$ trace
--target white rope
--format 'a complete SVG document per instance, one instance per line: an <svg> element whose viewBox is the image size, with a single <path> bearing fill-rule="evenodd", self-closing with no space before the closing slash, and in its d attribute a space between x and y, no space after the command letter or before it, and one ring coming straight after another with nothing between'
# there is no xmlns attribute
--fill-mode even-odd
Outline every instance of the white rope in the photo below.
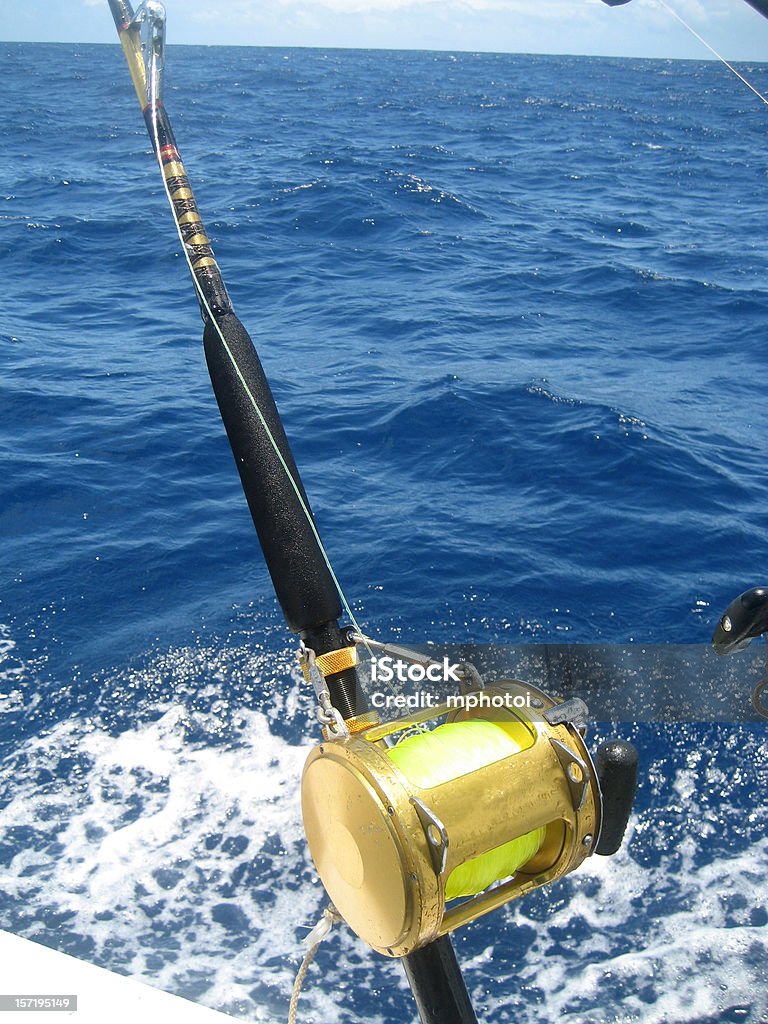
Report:
<svg viewBox="0 0 768 1024"><path fill-rule="evenodd" d="M319 943L313 946L307 953L304 958L298 972L295 980L289 1005L288 1024L296 1024L298 1004L299 997L301 992L306 975L319 947Z"/></svg>
<svg viewBox="0 0 768 1024"><path fill-rule="evenodd" d="M329 904L325 909L320 919L304 940L305 947L308 947L297 974L294 984L289 1005L288 1024L296 1024L299 997L310 966L316 954L321 943L330 932L334 924L342 920L340 916L333 905Z"/></svg>
<svg viewBox="0 0 768 1024"><path fill-rule="evenodd" d="M730 63L705 39L691 26L672 8L663 0L656 1L666 10L703 45L719 60L745 85L765 104L768 105L768 99L755 87Z"/></svg>

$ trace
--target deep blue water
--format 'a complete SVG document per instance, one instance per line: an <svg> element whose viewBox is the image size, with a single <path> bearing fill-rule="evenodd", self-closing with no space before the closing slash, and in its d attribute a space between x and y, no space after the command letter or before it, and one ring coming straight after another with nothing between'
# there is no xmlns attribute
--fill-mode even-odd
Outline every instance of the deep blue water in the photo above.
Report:
<svg viewBox="0 0 768 1024"><path fill-rule="evenodd" d="M740 590L764 581L768 557L765 393L768 316L766 110L717 64L497 55L170 47L166 105L237 310L259 347L333 563L360 621L371 634L415 642L706 643L722 609ZM304 927L313 925L323 901L301 834L297 784L311 729L309 698L299 681L205 372L196 302L119 48L2 44L0 480L0 925L254 1020L284 1019ZM642 751L642 783L628 848L456 936L468 983L484 1021L683 1024L768 1020L766 740L763 725L623 725ZM342 932L317 957L331 988L309 973L304 1020L401 1022L414 1015L400 971ZM768 89L768 66L746 69L757 86Z"/></svg>

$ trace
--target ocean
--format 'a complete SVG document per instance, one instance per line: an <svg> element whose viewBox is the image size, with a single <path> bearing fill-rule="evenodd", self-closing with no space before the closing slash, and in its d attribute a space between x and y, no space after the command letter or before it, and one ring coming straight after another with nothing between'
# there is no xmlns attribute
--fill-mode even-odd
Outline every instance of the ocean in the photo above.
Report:
<svg viewBox="0 0 768 1024"><path fill-rule="evenodd" d="M766 137L766 109L717 63L489 54L168 47L165 104L235 306L261 353L329 554L358 621L371 636L416 644L690 645L703 650L724 607L768 572ZM283 1020L305 936L325 903L301 830L298 777L318 728L269 582L205 370L197 305L119 46L3 44L0 174L0 346L0 927L249 1020ZM734 714L734 722L648 720L598 724L589 742L618 734L639 746L640 788L624 850L456 933L456 947L479 1018L489 1024L703 1024L768 1021L768 766L765 723ZM400 965L375 955L341 927L322 945L299 1006L304 1022L399 1024L416 1016ZM765 92L768 64L741 69Z"/></svg>

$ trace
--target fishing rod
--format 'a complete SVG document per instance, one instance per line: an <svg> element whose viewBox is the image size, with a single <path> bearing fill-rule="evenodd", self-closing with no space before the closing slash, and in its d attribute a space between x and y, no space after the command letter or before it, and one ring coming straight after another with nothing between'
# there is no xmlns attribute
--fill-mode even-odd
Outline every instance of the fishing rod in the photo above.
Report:
<svg viewBox="0 0 768 1024"><path fill-rule="evenodd" d="M768 0L745 0L745 2L764 17L768 20ZM606 5L610 7L622 6L628 4L632 0L602 0ZM665 7L688 28L692 31L688 25L670 8L667 5L663 0L658 0L661 5ZM706 45L710 46L695 33L693 33Z"/></svg>
<svg viewBox="0 0 768 1024"><path fill-rule="evenodd" d="M585 741L588 710L578 698L563 702L516 680L503 679L486 686L473 666L441 664L416 652L370 640L361 633L337 580L321 540L266 377L248 332L235 314L194 197L162 99L166 12L159 2L146 0L134 11L128 0L108 0L194 283L203 321L203 344L210 377L269 572L288 627L301 638L300 660L305 679L314 686L324 738L309 754L302 778L302 811L311 855L335 909L326 912L329 920L338 915L376 952L402 960L423 1024L478 1024L450 939L451 931L576 869L590 854L614 854L622 842L637 785L637 753L630 744L615 740L601 745L594 763ZM358 647L375 648L433 679L442 666L445 683L457 682L460 689L435 706L382 723L368 703L358 677ZM339 624L344 610L353 626Z"/></svg>
<svg viewBox="0 0 768 1024"><path fill-rule="evenodd" d="M315 526L308 501L264 371L250 336L235 314L180 155L161 93L165 40L165 11L161 4L148 0L134 11L128 0L108 0L152 145L162 171L164 184L196 289L204 325L203 342L209 374L271 579L289 629L300 635L303 649L309 652L316 679L320 675L318 716L328 731L360 727L372 719L356 673L356 646L339 624L342 611L339 588ZM475 1024L476 1020L450 939L446 936L403 959L407 976L425 1024Z"/></svg>
<svg viewBox="0 0 768 1024"><path fill-rule="evenodd" d="M745 0L745 2L762 15L768 19L768 0ZM630 0L602 0L605 4L611 7L626 5Z"/></svg>
<svg viewBox="0 0 768 1024"><path fill-rule="evenodd" d="M346 719L366 712L351 657L343 654L353 649L339 625L342 610L337 583L316 529L308 501L265 374L248 332L235 314L193 194L162 99L162 79L165 39L165 11L161 4L148 0L134 12L128 0L108 0L161 173L186 258L191 270L204 323L203 344L210 377L266 563L287 624L319 658L336 652L337 669L326 676L333 703Z"/></svg>

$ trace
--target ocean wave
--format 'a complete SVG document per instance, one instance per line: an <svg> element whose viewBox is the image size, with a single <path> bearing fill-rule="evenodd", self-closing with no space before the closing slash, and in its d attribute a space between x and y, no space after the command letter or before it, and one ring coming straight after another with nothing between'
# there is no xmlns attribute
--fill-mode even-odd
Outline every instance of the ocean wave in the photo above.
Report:
<svg viewBox="0 0 768 1024"><path fill-rule="evenodd" d="M299 819L298 781L307 749L303 721L310 711L309 695L295 679L275 691L267 658L230 646L170 650L130 673L118 669L103 681L101 710L61 722L43 735L28 738L2 766L3 913L17 931L118 971L250 1019L271 1020L285 1012L302 936L319 916L323 898L307 854ZM582 1024L600 1014L613 1021L702 1021L740 1005L760 1014L766 949L760 866L766 862L765 807L743 814L744 799L765 786L765 737L752 727L645 727L633 737L644 753L641 790L627 850L612 860L593 859L549 894L540 893L460 932L467 980L481 1013L499 1020L538 1020L541 1012ZM319 953L320 968L335 993L334 1017L341 1022L360 1019L357 979L371 978L372 963L357 941L342 928ZM376 961L375 987L393 983L377 1009L382 1024L407 1014L408 997L397 965ZM228 689L233 673L256 680L264 706L252 707ZM328 1012L328 988L310 983L304 996L309 1014ZM120 719L112 718L123 688L137 707ZM290 736L275 733L276 722L290 726ZM670 982L689 975L690 986Z"/></svg>

